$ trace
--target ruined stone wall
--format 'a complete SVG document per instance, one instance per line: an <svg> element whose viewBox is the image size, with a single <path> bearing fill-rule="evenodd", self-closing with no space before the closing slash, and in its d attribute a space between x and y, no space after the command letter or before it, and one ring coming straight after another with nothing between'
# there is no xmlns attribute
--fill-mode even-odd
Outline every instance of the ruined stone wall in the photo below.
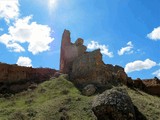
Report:
<svg viewBox="0 0 160 120"><path fill-rule="evenodd" d="M62 73L66 73L69 74L72 68L72 64L75 59L76 58L84 53L85 53L86 49L86 48L83 44L83 39L80 38L74 43L71 42L70 33L68 30L64 30L64 32L62 36L61 50L60 61L60 70Z"/></svg>
<svg viewBox="0 0 160 120"><path fill-rule="evenodd" d="M83 45L83 39L79 38L77 39L75 43L73 43L71 42L70 33L68 30L64 30L64 32L62 36L61 51L60 66L60 70L62 73L66 73L69 74L71 81L72 81L77 84L82 85L86 85L92 83L98 85L105 85L109 83L115 84L122 83L127 84L128 78L127 74L125 73L123 68L119 66L107 65L103 63L102 58L102 54L100 53L100 49L96 50L92 52L86 52L86 46Z"/></svg>

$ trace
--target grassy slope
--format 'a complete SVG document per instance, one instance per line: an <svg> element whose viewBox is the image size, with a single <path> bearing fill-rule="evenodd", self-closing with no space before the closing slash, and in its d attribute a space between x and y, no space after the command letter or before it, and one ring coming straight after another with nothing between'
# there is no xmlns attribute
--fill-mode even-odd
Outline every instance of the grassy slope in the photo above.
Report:
<svg viewBox="0 0 160 120"><path fill-rule="evenodd" d="M18 94L8 99L0 98L0 120L33 120L58 120L62 117L66 116L71 120L95 120L95 116L93 114L91 110L91 105L93 97L88 97L81 95L79 91L75 88L73 84L65 79L63 75L58 78L53 80L47 81L39 85L37 89L24 92ZM160 120L160 98L158 97L149 95L143 92L137 90L137 91L125 87L131 97L134 104L139 110L141 112L146 116L148 120Z"/></svg>
<svg viewBox="0 0 160 120"><path fill-rule="evenodd" d="M138 90L134 90L127 88L126 88L132 100L132 101L134 104L138 109L147 119L148 120L160 120L160 97L150 95L144 92Z"/></svg>
<svg viewBox="0 0 160 120"><path fill-rule="evenodd" d="M76 89L72 83L66 80L65 80L63 76L61 76L58 78L53 80L47 81L38 86L38 88L33 91L29 91L20 93L16 95L9 99L0 98L0 120L7 120L9 119L14 120L12 119L21 120L58 120L63 116L67 116L71 120L94 120L95 118L91 110L91 105L92 97L88 97L81 95L79 91Z"/></svg>

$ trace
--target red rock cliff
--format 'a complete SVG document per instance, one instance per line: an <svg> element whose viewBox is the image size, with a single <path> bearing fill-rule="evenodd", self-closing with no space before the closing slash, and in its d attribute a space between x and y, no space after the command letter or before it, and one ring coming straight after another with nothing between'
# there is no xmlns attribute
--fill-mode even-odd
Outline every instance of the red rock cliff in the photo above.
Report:
<svg viewBox="0 0 160 120"><path fill-rule="evenodd" d="M14 92L18 92L24 89L28 89L26 88L33 83L39 83L44 81L48 79L54 75L55 71L55 70L47 68L38 68L24 67L15 65L11 65L3 63L0 63L0 93L2 93L8 91Z"/></svg>

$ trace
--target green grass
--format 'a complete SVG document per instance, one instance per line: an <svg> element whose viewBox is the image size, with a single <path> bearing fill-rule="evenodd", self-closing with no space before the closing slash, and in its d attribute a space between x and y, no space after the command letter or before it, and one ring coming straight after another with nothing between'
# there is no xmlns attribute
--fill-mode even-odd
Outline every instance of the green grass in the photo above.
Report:
<svg viewBox="0 0 160 120"><path fill-rule="evenodd" d="M93 97L82 96L78 89L76 89L74 85L70 82L66 80L64 76L63 75L58 78L53 80L47 81L39 85L35 90L31 90L20 93L15 95L10 98L0 98L0 120L14 120L12 119L21 120L58 120L62 117L70 118L68 119L70 120L94 120L95 118L94 114L93 113L90 108L91 108L92 99Z"/></svg>
<svg viewBox="0 0 160 120"><path fill-rule="evenodd" d="M147 119L148 120L160 120L160 97L150 95L146 93L139 90L133 90L129 88L126 87L127 90L132 100L132 101L134 104L138 109Z"/></svg>
<svg viewBox="0 0 160 120"><path fill-rule="evenodd" d="M60 120L61 117L65 117L70 120L94 120L96 119L92 111L91 112L91 107L92 101L94 96L89 97L81 95L80 91L69 81L65 79L65 75L63 75L58 78L48 81L45 82L39 85L38 86L35 90L30 90L19 93L9 98L0 98L0 120ZM148 120L160 120L160 97L153 96L138 90L134 90L123 86L123 88L127 90L134 104L138 109L147 119Z"/></svg>

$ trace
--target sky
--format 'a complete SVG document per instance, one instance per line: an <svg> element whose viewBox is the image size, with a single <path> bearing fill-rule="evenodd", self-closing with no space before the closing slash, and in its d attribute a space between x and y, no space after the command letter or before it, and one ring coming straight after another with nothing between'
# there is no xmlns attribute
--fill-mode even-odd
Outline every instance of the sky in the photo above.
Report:
<svg viewBox="0 0 160 120"><path fill-rule="evenodd" d="M143 79L156 77L160 78L160 0L0 0L0 62L11 64L18 64L19 66L36 67L47 67L57 69L59 69L60 50L62 34L65 28L71 32L71 41L73 42L78 38L83 38L88 51L91 51L100 48L103 56L103 61L107 64L119 65L123 67L128 75L134 79L139 78Z"/></svg>

